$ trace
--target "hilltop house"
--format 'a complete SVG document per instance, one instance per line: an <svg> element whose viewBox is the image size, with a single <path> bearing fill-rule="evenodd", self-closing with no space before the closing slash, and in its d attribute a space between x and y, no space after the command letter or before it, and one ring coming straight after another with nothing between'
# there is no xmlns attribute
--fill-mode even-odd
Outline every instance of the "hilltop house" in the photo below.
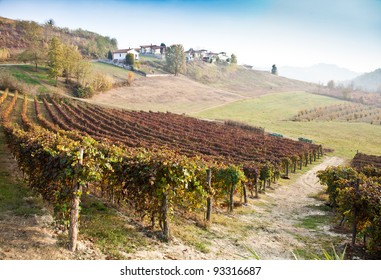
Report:
<svg viewBox="0 0 381 280"><path fill-rule="evenodd" d="M144 45L140 46L140 53L141 55L145 55L160 56L165 54L165 46L152 45L152 44L150 45Z"/></svg>
<svg viewBox="0 0 381 280"><path fill-rule="evenodd" d="M217 56L220 61L225 62L230 62L230 59L232 59L228 56L227 56L226 52L220 52Z"/></svg>
<svg viewBox="0 0 381 280"><path fill-rule="evenodd" d="M195 50L192 48L191 48L187 51L185 51L186 59L187 61L198 60L202 60L205 55L206 57L207 50L204 49L200 50Z"/></svg>
<svg viewBox="0 0 381 280"><path fill-rule="evenodd" d="M131 53L132 54L134 55L135 61L139 61L139 52L138 52L134 49L128 48L130 49L121 49L113 52L113 61L116 62L122 63L125 61L126 55Z"/></svg>

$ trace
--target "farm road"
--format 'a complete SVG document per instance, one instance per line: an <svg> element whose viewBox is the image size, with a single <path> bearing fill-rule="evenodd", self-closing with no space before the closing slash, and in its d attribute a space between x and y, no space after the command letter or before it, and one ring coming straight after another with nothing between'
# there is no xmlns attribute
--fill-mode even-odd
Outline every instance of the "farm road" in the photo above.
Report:
<svg viewBox="0 0 381 280"><path fill-rule="evenodd" d="M285 259L294 258L291 252L299 248L308 249L304 241L307 240L311 241L318 236L335 236L335 234L329 230L328 226L311 229L298 226L303 218L311 216L327 215L323 211L319 210L318 206L324 203L310 197L320 192L324 187L320 184L316 175L316 171L323 170L329 166L337 166L344 163L343 159L336 157L328 157L320 164L316 166L303 175L294 183L284 186L278 188L264 197L266 202L265 207L255 207L260 217L255 217L253 222L259 225L254 231L246 244L251 248L259 255L261 259ZM316 246L321 246L317 242Z"/></svg>

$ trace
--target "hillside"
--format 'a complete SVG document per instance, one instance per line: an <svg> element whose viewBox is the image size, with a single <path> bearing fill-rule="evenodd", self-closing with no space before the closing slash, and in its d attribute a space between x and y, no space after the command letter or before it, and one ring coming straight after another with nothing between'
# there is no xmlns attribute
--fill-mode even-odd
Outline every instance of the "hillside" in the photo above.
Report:
<svg viewBox="0 0 381 280"><path fill-rule="evenodd" d="M195 61L187 64L187 69L186 76L194 80L210 86L250 97L262 95L267 93L282 92L297 90L312 91L316 90L316 85L309 83L274 75L269 72L265 71L251 70L241 66L233 65L207 64L209 63L199 62Z"/></svg>
<svg viewBox="0 0 381 280"><path fill-rule="evenodd" d="M379 68L370 73L366 73L353 79L352 81L353 85L355 88L367 91L381 93L381 68Z"/></svg>
<svg viewBox="0 0 381 280"><path fill-rule="evenodd" d="M238 65L226 65L212 64L200 62L187 63L187 72L177 77L144 77L137 75L133 85L129 87L119 87L93 97L90 102L106 106L111 106L126 109L138 110L167 111L179 113L194 113L211 108L216 107L236 101L277 92L304 91L317 92L317 86L309 83L288 79L283 77L275 76L267 72L261 71L250 70ZM151 62L150 67L161 67L163 62L156 62L160 65L158 66ZM109 70L104 68L106 74Z"/></svg>
<svg viewBox="0 0 381 280"><path fill-rule="evenodd" d="M83 55L94 58L105 57L108 51L117 49L117 43L116 39L103 36L91 31L84 30L80 28L75 30L70 30L67 28L63 28L56 26L53 24L47 24L42 25L32 21L16 20L0 17L0 50L3 49L9 50L10 54L13 55L19 53L27 48L30 44L27 38L28 33L36 34L41 39L43 43L47 43L54 35L60 37L62 41L76 45Z"/></svg>

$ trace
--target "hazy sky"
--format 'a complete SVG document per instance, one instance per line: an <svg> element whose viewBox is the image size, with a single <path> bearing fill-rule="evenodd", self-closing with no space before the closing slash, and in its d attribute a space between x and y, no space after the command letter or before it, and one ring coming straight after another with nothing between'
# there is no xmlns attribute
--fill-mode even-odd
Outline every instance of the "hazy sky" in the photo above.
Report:
<svg viewBox="0 0 381 280"><path fill-rule="evenodd" d="M0 0L0 16L16 19L32 20L42 23L51 18L55 20L57 26L73 29L82 28L118 39L118 48L137 47L144 44L159 44L163 42L168 45L176 43L183 44L185 48L204 48L217 52L223 51L237 54L239 64L251 64L257 68L270 67L274 63L280 66L309 66L319 63L329 63L360 72L369 72L381 67L381 0L270 0L232 1L148 0L74 1L34 1Z"/></svg>

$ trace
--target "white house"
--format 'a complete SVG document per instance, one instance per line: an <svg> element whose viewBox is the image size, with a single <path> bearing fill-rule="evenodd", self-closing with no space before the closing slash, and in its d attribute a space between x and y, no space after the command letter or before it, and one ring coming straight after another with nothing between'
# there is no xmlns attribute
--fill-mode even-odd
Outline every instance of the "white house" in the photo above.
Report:
<svg viewBox="0 0 381 280"><path fill-rule="evenodd" d="M231 58L228 56L227 55L225 52L221 52L217 55L219 59L219 60L225 62L229 62Z"/></svg>
<svg viewBox="0 0 381 280"><path fill-rule="evenodd" d="M141 54L154 55L160 55L165 49L165 47L163 46L154 45L150 44L152 45L144 45L140 46L141 50L140 52ZM163 50L163 51L160 50L164 49Z"/></svg>
<svg viewBox="0 0 381 280"><path fill-rule="evenodd" d="M207 55L207 50L203 49L199 50L195 50L192 48L188 49L190 50L184 52L186 56L187 61L196 60L200 60Z"/></svg>
<svg viewBox="0 0 381 280"><path fill-rule="evenodd" d="M135 61L139 61L139 53L134 49L128 48L130 49L121 49L113 52L113 60L114 62L118 62L123 63L125 60L127 54L133 54L135 59Z"/></svg>

